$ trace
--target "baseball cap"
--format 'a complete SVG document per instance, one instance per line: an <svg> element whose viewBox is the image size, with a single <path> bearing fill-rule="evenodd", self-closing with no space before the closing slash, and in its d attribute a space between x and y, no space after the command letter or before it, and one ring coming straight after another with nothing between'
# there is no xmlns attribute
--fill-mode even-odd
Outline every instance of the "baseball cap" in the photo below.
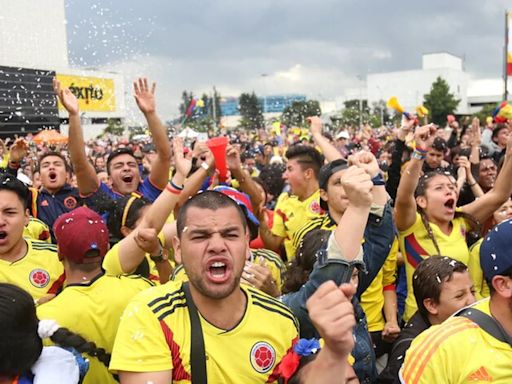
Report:
<svg viewBox="0 0 512 384"><path fill-rule="evenodd" d="M349 135L347 131L343 131L339 132L336 136L336 139L342 139L340 138L349 139Z"/></svg>
<svg viewBox="0 0 512 384"><path fill-rule="evenodd" d="M322 190L327 191L327 187L329 179L333 174L345 169L349 168L348 162L344 159L337 159L327 164L323 165L319 172L319 185ZM327 202L320 198L320 205L323 210L327 210L328 208Z"/></svg>
<svg viewBox="0 0 512 384"><path fill-rule="evenodd" d="M67 259L77 264L84 264L100 262L106 254L109 248L109 236L107 227L101 216L97 213L86 207L80 207L58 217L54 225L53 229L57 242L59 260ZM92 250L98 250L98 255L89 256L86 254Z"/></svg>
<svg viewBox="0 0 512 384"><path fill-rule="evenodd" d="M242 209L246 215L246 216L251 222L257 226L259 226L259 221L254 214L254 212L250 198L248 195L234 188L225 186L216 186L213 190L224 194L228 196L234 200Z"/></svg>
<svg viewBox="0 0 512 384"><path fill-rule="evenodd" d="M502 222L492 229L483 240L480 250L480 263L484 277L488 283L490 282L494 276L501 275L505 273L512 268L512 253L510 249L512 245L512 219L509 219Z"/></svg>

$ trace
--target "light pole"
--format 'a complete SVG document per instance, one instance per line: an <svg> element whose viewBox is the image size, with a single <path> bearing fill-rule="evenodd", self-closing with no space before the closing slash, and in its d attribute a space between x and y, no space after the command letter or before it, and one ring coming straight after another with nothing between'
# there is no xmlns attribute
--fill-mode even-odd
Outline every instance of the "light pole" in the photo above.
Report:
<svg viewBox="0 0 512 384"><path fill-rule="evenodd" d="M266 99L266 83L265 78L268 77L268 74L264 73L260 75L263 79L264 91L263 99L264 97L263 113L265 113L267 112Z"/></svg>
<svg viewBox="0 0 512 384"><path fill-rule="evenodd" d="M360 83L359 86L359 130L362 126L362 87L363 75L358 75L356 76Z"/></svg>

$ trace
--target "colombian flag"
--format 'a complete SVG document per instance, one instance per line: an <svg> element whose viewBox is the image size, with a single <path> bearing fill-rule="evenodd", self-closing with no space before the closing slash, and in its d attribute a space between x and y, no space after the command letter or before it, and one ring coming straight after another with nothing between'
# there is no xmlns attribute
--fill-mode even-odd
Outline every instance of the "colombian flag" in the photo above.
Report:
<svg viewBox="0 0 512 384"><path fill-rule="evenodd" d="M510 12L507 12L507 42L506 40L507 48L507 76L512 76L512 11L508 11Z"/></svg>

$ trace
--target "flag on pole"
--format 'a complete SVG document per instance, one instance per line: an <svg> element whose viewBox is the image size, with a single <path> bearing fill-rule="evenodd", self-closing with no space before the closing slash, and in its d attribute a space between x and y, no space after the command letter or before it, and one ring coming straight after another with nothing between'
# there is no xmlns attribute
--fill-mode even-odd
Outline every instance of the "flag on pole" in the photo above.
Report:
<svg viewBox="0 0 512 384"><path fill-rule="evenodd" d="M506 68L507 72L507 76L512 76L512 11L508 11L507 14L507 39L506 43L507 59L507 64Z"/></svg>

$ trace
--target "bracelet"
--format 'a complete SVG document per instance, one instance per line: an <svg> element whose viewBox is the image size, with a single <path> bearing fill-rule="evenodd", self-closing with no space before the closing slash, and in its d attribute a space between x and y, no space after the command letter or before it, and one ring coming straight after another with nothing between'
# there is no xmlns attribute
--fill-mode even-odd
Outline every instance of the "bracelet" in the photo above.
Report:
<svg viewBox="0 0 512 384"><path fill-rule="evenodd" d="M374 186L380 186L385 185L385 183L383 175L380 173L379 172L376 176L371 179L372 182Z"/></svg>
<svg viewBox="0 0 512 384"><path fill-rule="evenodd" d="M419 160L424 160L426 158L426 154L421 152L417 150L414 150L411 156L413 158Z"/></svg>
<svg viewBox="0 0 512 384"><path fill-rule="evenodd" d="M177 185L171 180L170 183L171 187L177 190L182 191L183 189L183 184L181 187Z"/></svg>
<svg viewBox="0 0 512 384"><path fill-rule="evenodd" d="M168 184L165 189L171 193L176 195L180 195L181 194L181 190L177 189L176 189L171 185Z"/></svg>
<svg viewBox="0 0 512 384"><path fill-rule="evenodd" d="M428 151L428 149L419 147L416 147L415 150L416 151L420 152L418 153L426 154Z"/></svg>
<svg viewBox="0 0 512 384"><path fill-rule="evenodd" d="M476 180L475 182L471 184L467 183L468 186L472 187L476 185L477 184Z"/></svg>

